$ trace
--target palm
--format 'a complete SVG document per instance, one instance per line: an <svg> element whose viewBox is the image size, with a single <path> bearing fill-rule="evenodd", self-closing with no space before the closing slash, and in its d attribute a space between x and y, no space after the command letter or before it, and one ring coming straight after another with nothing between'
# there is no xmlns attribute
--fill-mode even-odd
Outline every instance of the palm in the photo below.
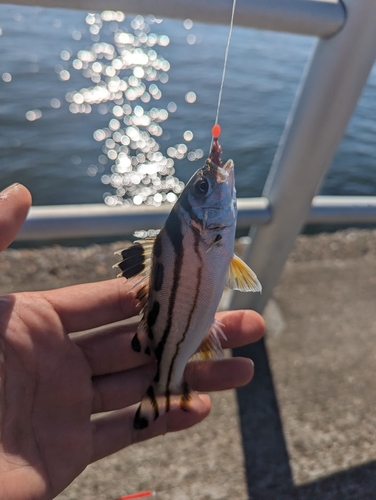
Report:
<svg viewBox="0 0 376 500"><path fill-rule="evenodd" d="M19 295L16 299L2 304L2 317L10 316L8 323L1 333L3 352L6 363L3 367L4 398L3 405L2 437L3 455L0 459L1 471L11 473L15 481L12 486L13 494L4 495L3 498L26 498L32 483L37 498L51 498L62 489L90 463L93 455L93 438L90 420L93 404L93 392L90 367L82 351L66 334L60 320L52 306L41 297L28 302L27 296ZM18 495L14 496L14 484L18 485ZM39 317L42 309L43 315Z"/></svg>

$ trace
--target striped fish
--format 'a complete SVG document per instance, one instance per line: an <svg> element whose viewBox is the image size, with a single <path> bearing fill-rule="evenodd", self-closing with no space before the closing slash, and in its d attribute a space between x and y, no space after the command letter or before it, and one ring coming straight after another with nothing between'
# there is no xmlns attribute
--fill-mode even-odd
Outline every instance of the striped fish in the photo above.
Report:
<svg viewBox="0 0 376 500"><path fill-rule="evenodd" d="M191 357L200 349L206 356L213 352L220 356L222 351L218 337L222 333L221 326L214 317L225 285L241 291L261 291L261 286L255 274L240 258L234 255L234 242L237 213L233 163L230 159L223 167L220 158L221 149L218 138L214 138L211 153L204 166L193 175L172 209L163 228L154 239L136 241L131 247L119 252L123 260L118 265L122 276L136 280L137 298L141 301L143 318L132 342L133 350L156 355L157 373L135 415L134 424L135 429L142 429L171 408L172 400L177 400L182 410L188 410L191 399L195 396L184 379L184 370Z"/></svg>

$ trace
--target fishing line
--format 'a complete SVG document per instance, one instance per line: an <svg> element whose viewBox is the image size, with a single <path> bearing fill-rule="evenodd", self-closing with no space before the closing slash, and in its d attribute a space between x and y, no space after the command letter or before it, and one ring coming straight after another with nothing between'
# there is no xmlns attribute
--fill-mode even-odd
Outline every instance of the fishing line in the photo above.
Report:
<svg viewBox="0 0 376 500"><path fill-rule="evenodd" d="M231 17L228 37L226 47L224 59L224 63L221 82L219 93L217 108L215 122L215 124L218 124L218 121L223 89L226 72L228 56L230 43L232 35L234 21L234 17L236 5L236 0L233 0Z"/></svg>

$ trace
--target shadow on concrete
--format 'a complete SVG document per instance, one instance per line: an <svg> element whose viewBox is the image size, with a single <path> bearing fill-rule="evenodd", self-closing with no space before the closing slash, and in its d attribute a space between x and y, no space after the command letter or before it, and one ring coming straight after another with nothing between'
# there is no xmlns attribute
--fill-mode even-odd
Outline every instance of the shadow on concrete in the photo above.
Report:
<svg viewBox="0 0 376 500"><path fill-rule="evenodd" d="M275 494L279 489L280 485L291 490L293 486L291 471L276 397L264 339L256 343L234 350L234 355L250 357L254 362L257 368L252 383L238 390L237 394L248 484L249 493L257 498L257 494ZM266 495L258 498L268 498Z"/></svg>
<svg viewBox="0 0 376 500"><path fill-rule="evenodd" d="M293 482L284 435L264 339L257 343L233 350L235 356L245 356L253 359L257 367L254 378L251 384L237 391L238 402L249 497L252 500L374 500L376 496L376 461L344 471L302 486L295 486Z"/></svg>

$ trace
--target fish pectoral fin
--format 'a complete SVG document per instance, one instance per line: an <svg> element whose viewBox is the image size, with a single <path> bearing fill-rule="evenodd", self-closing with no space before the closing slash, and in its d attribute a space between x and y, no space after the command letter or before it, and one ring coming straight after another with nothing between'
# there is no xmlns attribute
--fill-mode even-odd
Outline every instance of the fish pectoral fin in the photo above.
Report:
<svg viewBox="0 0 376 500"><path fill-rule="evenodd" d="M262 287L256 275L244 261L239 257L234 254L229 266L228 275L227 286L232 289L241 291L246 292L250 291L257 292L262 292Z"/></svg>
<svg viewBox="0 0 376 500"><path fill-rule="evenodd" d="M133 424L135 429L140 430L147 428L149 425L162 415L170 411L172 407L179 408L184 411L190 411L190 407L194 399L198 397L197 393L191 391L187 383L183 382L182 388L179 394L172 394L167 391L165 393L161 394L157 385L154 381L153 384L149 387L138 408L135 415Z"/></svg>
<svg viewBox="0 0 376 500"><path fill-rule="evenodd" d="M150 278L152 259L152 255L155 238L151 238L146 240L138 240L128 247L115 253L121 255L122 260L113 267L119 267L121 272L119 273L118 277L124 277L128 279L138 276L149 279Z"/></svg>
<svg viewBox="0 0 376 500"><path fill-rule="evenodd" d="M225 340L227 340L222 328L225 325L216 319L214 321L209 331L201 345L197 351L192 357L189 361L200 361L210 359L223 359L224 353L221 343L220 338L221 337Z"/></svg>
<svg viewBox="0 0 376 500"><path fill-rule="evenodd" d="M215 238L208 248L205 252L205 253L209 253L215 246L220 245L221 245L222 238L221 234L217 234Z"/></svg>

